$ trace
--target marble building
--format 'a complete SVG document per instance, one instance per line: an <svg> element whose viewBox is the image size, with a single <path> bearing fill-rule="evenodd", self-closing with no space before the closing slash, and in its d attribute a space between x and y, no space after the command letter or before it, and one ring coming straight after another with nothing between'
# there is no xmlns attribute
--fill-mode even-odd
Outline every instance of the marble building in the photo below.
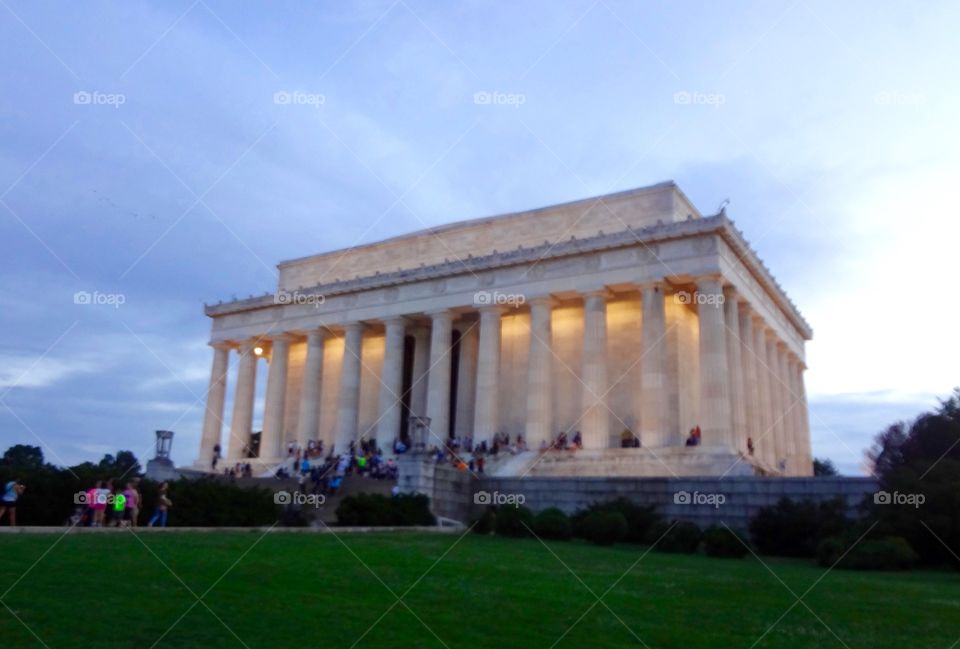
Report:
<svg viewBox="0 0 960 649"><path fill-rule="evenodd" d="M497 432L523 436L530 450L500 464L500 475L812 475L812 463L804 382L805 342L812 337L811 328L725 213L703 217L674 183L667 183L528 211L453 223L377 242L280 263L276 293L206 306L212 325L213 362L197 468L209 468L215 444L223 446L225 463L248 460L252 432L261 430L256 464L267 466L282 460L290 443L323 440L326 449L346 450L351 440L372 439L389 455L395 439L411 435L411 415L429 418L428 443L438 444L452 436L489 441ZM563 431L582 433L582 450L536 452ZM256 406L257 380L266 380L262 413ZM227 389L233 389L231 413L224 426ZM700 428L700 444L687 446L690 430Z"/></svg>

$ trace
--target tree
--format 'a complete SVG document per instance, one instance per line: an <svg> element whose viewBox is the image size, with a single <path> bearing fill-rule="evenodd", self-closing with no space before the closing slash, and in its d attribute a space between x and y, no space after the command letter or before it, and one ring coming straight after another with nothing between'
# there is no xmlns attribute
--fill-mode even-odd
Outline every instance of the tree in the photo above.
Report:
<svg viewBox="0 0 960 649"><path fill-rule="evenodd" d="M130 451L120 450L115 457L110 454L106 454L99 463L98 468L108 476L106 477L126 478L138 476L142 473L141 467L135 455Z"/></svg>
<svg viewBox="0 0 960 649"><path fill-rule="evenodd" d="M836 476L840 474L833 463L831 459L824 459L814 458L813 463L814 475L818 477L829 476Z"/></svg>
<svg viewBox="0 0 960 649"><path fill-rule="evenodd" d="M2 462L5 466L17 469L41 469L44 465L44 459L42 449L37 446L32 446L19 444L9 448L4 454Z"/></svg>
<svg viewBox="0 0 960 649"><path fill-rule="evenodd" d="M879 435L867 454L879 479L882 492L872 505L873 512L881 522L885 532L905 538L926 564L959 563L956 553L960 545L960 388L933 412L921 414L909 427L903 423L895 424Z"/></svg>

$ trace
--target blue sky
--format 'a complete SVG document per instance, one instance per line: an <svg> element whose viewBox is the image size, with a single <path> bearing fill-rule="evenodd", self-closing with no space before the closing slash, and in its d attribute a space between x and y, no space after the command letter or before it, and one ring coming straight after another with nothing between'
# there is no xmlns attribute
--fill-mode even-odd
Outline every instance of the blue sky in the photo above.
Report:
<svg viewBox="0 0 960 649"><path fill-rule="evenodd" d="M184 464L195 458L211 356L203 303L272 290L277 262L451 221L538 206L674 179L705 213L730 198L729 212L814 328L807 379L815 455L832 458L847 474L862 471L862 451L882 427L933 406L956 385L960 354L955 343L960 130L957 126L958 3L776 2L427 2L416 0L311 3L157 2L57 2L2 0L0 4L0 308L0 449L15 443L41 444L51 461L73 463L128 447L146 460L154 429L175 429L174 458ZM74 304L78 290L118 297L122 304ZM504 102L475 103L477 92L498 93Z"/></svg>

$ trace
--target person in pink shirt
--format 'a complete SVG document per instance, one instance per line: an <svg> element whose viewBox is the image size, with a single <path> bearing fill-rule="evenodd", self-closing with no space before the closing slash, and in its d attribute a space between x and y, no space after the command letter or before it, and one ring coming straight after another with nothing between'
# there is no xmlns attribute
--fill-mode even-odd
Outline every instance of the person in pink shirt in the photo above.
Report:
<svg viewBox="0 0 960 649"><path fill-rule="evenodd" d="M96 483L95 494L93 501L94 517L94 526L99 528L103 526L106 511L110 494L110 490L105 487L105 483L101 480Z"/></svg>
<svg viewBox="0 0 960 649"><path fill-rule="evenodd" d="M135 487L133 482L128 482L123 492L125 499L125 506L124 517L121 526L126 527L136 527L136 520L139 509L139 494Z"/></svg>

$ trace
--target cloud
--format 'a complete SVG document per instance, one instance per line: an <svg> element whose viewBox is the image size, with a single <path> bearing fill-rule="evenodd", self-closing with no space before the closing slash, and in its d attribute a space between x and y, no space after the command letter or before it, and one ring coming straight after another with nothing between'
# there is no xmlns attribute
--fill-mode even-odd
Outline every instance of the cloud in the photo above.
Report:
<svg viewBox="0 0 960 649"><path fill-rule="evenodd" d="M39 358L33 356L13 355L0 353L0 388L9 389L26 389L50 387L63 380L78 374L98 371L96 364L85 360L75 360L45 357Z"/></svg>

